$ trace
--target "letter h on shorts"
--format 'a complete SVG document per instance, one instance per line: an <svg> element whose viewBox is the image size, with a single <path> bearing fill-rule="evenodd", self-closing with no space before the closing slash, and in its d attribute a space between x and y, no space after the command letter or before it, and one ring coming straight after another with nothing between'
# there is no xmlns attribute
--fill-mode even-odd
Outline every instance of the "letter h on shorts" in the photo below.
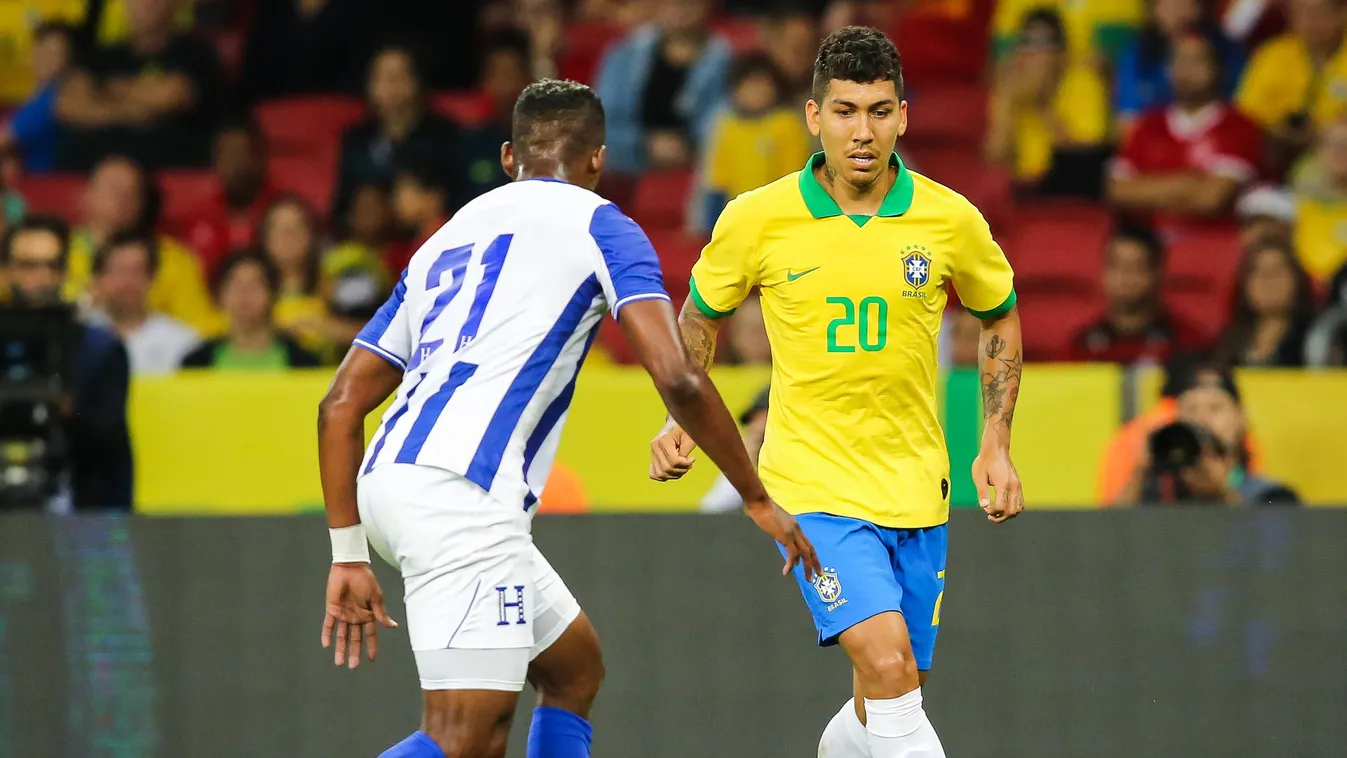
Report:
<svg viewBox="0 0 1347 758"><path fill-rule="evenodd" d="M524 594L525 586L517 585L513 587L516 599L512 602L507 601L507 594L509 587L495 587L498 594L499 626L509 625L511 621L507 620L507 609L516 608L516 624L522 625L526 623L524 603Z"/></svg>

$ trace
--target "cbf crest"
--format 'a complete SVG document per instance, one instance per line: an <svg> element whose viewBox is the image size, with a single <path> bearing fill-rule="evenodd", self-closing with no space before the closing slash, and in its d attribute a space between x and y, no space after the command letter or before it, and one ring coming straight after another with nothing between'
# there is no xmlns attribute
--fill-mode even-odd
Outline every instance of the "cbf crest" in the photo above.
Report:
<svg viewBox="0 0 1347 758"><path fill-rule="evenodd" d="M931 259L929 250L919 245L910 245L902 251L901 259L904 281L915 290L921 290L931 279Z"/></svg>
<svg viewBox="0 0 1347 758"><path fill-rule="evenodd" d="M841 596L842 588L835 569L825 567L814 577L813 584L821 600L825 603L834 603Z"/></svg>

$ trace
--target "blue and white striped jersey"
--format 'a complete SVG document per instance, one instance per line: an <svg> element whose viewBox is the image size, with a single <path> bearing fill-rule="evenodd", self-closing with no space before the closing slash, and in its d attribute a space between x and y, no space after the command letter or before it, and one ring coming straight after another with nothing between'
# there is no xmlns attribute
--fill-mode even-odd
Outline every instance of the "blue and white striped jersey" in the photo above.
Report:
<svg viewBox="0 0 1347 758"><path fill-rule="evenodd" d="M450 470L474 482L502 502L533 506L549 474L580 368L606 309L616 315L625 304L644 299L667 298L657 257L642 229L609 202L584 188L555 180L537 179L515 182L492 191L467 204L417 251L389 299L354 341L404 370L404 379L365 455L363 474L384 463L411 463Z"/></svg>

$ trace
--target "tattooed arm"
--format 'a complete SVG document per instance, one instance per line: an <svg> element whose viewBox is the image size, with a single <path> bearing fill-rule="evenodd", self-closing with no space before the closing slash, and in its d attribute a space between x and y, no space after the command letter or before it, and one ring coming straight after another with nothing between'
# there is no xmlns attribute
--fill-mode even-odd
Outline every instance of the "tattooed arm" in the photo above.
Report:
<svg viewBox="0 0 1347 758"><path fill-rule="evenodd" d="M992 521L999 523L1017 515L1023 507L1023 494L1020 481L1009 454L1011 431L1022 376L1022 346L1020 321L1017 310L1013 309L1002 316L983 322L980 343L980 369L983 395L984 427L980 452L973 465L973 477L979 493L979 503ZM994 502L988 487L996 489Z"/></svg>
<svg viewBox="0 0 1347 758"><path fill-rule="evenodd" d="M704 370L709 370L714 358L718 334L722 319L713 319L707 316L697 308L691 297L685 301L678 318L679 331L683 342L692 356L701 364Z"/></svg>

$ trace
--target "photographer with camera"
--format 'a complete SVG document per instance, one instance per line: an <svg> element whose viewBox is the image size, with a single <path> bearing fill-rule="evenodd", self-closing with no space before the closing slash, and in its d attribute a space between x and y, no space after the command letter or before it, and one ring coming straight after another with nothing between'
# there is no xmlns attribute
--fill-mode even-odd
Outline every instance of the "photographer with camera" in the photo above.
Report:
<svg viewBox="0 0 1347 758"><path fill-rule="evenodd" d="M8 302L0 308L0 443L8 453L0 465L0 508L25 507L55 510L111 509L130 510L132 497L132 457L126 414L129 369L126 350L116 336L102 328L77 322L72 308L61 301L70 249L70 227L54 216L29 216L8 230L0 243L0 268L10 288Z"/></svg>
<svg viewBox="0 0 1347 758"><path fill-rule="evenodd" d="M1177 420L1154 431L1150 436L1142 454L1142 460L1122 499L1124 503L1169 504L1292 505L1300 503L1297 494L1284 484L1248 472L1248 452L1245 444L1246 426L1238 390L1230 373L1209 367L1192 370L1181 380L1177 397Z"/></svg>

